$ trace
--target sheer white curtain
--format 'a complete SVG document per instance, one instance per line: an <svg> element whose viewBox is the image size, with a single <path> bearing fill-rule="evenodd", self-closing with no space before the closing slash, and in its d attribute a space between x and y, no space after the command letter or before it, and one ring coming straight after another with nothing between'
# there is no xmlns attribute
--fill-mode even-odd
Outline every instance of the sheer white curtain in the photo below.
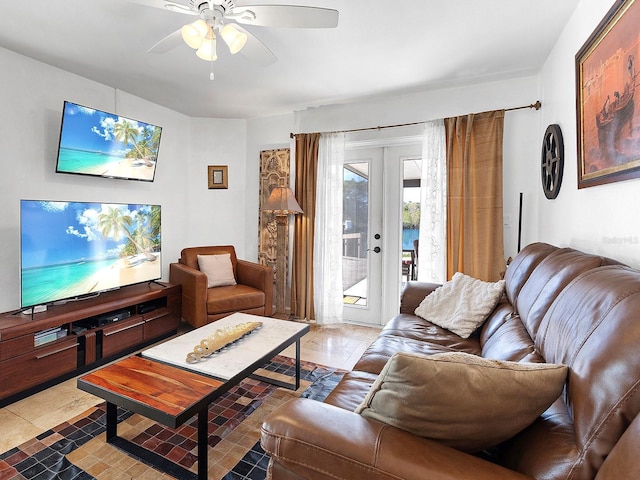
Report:
<svg viewBox="0 0 640 480"><path fill-rule="evenodd" d="M446 281L446 187L447 183L446 170L446 135L443 119L426 122L424 129L421 186L421 210L418 255L418 280L427 282L442 283Z"/></svg>
<svg viewBox="0 0 640 480"><path fill-rule="evenodd" d="M342 267L342 237L343 173L345 142L345 137L344 133L321 134L318 152L318 165L317 178L315 232L314 249L314 306L317 323L324 324L342 322L343 302Z"/></svg>

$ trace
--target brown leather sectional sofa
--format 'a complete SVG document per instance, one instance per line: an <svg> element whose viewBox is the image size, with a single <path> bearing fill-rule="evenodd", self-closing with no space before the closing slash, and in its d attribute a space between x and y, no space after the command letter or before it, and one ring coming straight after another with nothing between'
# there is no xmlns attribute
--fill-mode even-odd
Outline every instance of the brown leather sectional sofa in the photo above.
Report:
<svg viewBox="0 0 640 480"><path fill-rule="evenodd" d="M261 440L264 449L271 455L270 474L272 479L433 479L514 480L518 479L629 480L640 477L640 272L607 258L536 242L518 254L506 271L506 294L484 324L468 339L463 339L413 314L418 304L436 285L411 282L403 293L400 314L390 321L356 364L324 402L302 399L293 400L272 413L263 423ZM396 352L431 354L452 351L466 352L497 360L561 363L570 367L564 393L532 424L508 441L480 454L469 454L354 413L389 358Z"/></svg>

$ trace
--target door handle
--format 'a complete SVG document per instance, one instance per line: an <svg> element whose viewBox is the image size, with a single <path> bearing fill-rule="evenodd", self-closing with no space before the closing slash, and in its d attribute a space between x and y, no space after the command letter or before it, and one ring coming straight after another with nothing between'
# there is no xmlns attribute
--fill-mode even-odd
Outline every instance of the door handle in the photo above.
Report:
<svg viewBox="0 0 640 480"><path fill-rule="evenodd" d="M366 249L368 250L366 251L370 251L372 250L376 253L380 253L381 252L381 248L377 246L372 249Z"/></svg>

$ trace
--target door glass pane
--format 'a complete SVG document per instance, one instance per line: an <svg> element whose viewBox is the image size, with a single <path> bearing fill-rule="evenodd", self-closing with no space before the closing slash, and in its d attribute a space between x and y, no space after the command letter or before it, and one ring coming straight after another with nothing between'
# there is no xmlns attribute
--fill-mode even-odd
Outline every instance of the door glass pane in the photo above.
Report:
<svg viewBox="0 0 640 480"><path fill-rule="evenodd" d="M403 162L403 189L402 224L402 282L417 279L417 241L419 237L420 215L420 193L421 159L408 159Z"/></svg>
<svg viewBox="0 0 640 480"><path fill-rule="evenodd" d="M343 269L344 303L351 305L367 305L367 242L369 230L369 223L368 219L369 207L368 195L369 191L369 163L364 162L344 165L343 196Z"/></svg>

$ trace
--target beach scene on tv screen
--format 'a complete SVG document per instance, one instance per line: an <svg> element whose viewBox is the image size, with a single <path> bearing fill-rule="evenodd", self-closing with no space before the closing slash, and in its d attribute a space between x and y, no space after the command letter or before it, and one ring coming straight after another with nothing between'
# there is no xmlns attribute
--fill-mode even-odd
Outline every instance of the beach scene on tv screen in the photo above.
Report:
<svg viewBox="0 0 640 480"><path fill-rule="evenodd" d="M64 108L57 167L57 172L87 174L118 178L152 181L154 177L162 128L153 125L71 103L65 101Z"/></svg>
<svg viewBox="0 0 640 480"><path fill-rule="evenodd" d="M157 279L161 277L161 252L160 207L152 205L64 202L55 202L22 200L21 205L21 278L22 306L37 305L94 293L136 283Z"/></svg>

